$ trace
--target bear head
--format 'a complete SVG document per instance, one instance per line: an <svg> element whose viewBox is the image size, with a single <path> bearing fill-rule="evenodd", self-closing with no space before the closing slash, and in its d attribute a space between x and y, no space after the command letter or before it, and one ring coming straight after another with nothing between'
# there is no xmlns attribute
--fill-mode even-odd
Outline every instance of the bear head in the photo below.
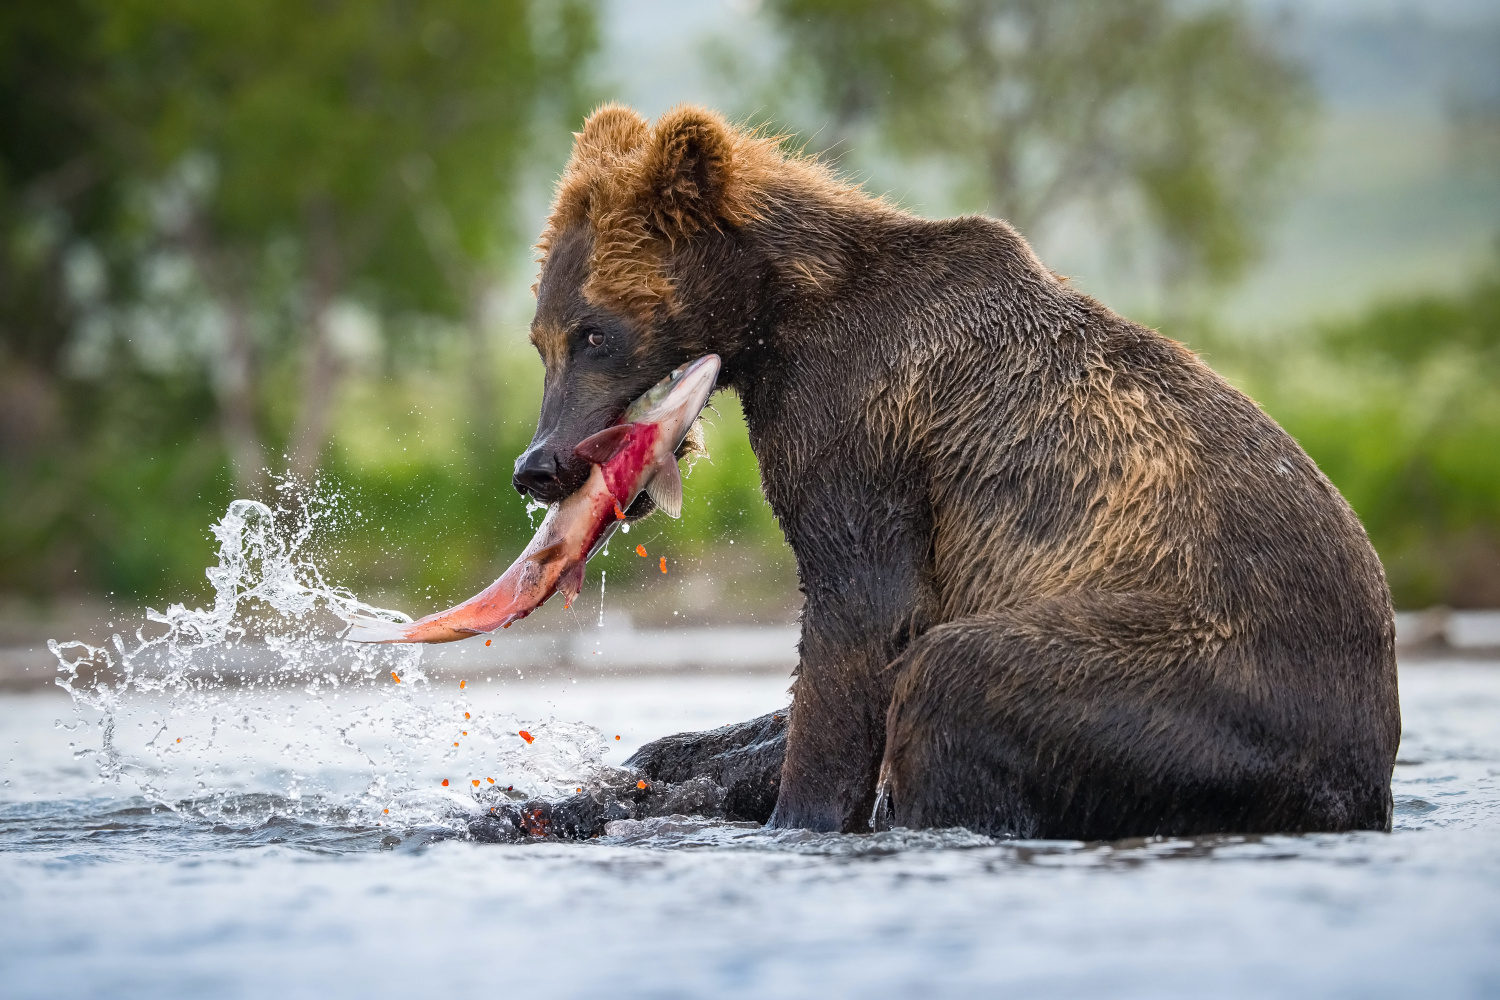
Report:
<svg viewBox="0 0 1500 1000"><path fill-rule="evenodd" d="M733 385L766 342L773 298L787 283L776 278L790 266L800 280L816 276L805 254L792 261L799 241L774 220L799 210L809 194L850 192L820 162L784 151L782 139L731 125L715 112L684 105L664 115L653 125L629 108L608 104L588 117L558 184L552 212L538 244L541 265L531 337L545 365L543 400L535 437L516 462L514 484L518 491L549 503L569 495L586 481L590 465L572 454L576 443L615 422L634 398L679 365L713 351L724 359L723 385Z"/></svg>

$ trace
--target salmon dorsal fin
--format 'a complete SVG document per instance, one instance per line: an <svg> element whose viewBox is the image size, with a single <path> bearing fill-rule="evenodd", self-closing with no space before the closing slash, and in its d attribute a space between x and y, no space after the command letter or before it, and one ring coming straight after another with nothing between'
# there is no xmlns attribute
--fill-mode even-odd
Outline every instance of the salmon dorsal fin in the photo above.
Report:
<svg viewBox="0 0 1500 1000"><path fill-rule="evenodd" d="M669 516L675 519L680 517L683 499L683 487L676 459L669 455L666 460L646 485L646 491L659 508Z"/></svg>
<svg viewBox="0 0 1500 1000"><path fill-rule="evenodd" d="M619 424L607 428L580 441L574 448L575 455L596 465L603 465L616 455L626 444L635 425L631 424Z"/></svg>

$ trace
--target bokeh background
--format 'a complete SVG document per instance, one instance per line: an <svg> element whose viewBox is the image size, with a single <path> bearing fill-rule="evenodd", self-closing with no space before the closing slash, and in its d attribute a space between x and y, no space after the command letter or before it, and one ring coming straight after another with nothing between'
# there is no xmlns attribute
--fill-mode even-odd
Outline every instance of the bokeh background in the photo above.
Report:
<svg viewBox="0 0 1500 1000"><path fill-rule="evenodd" d="M1116 309L1187 343L1266 408L1314 457L1365 520L1401 607L1500 607L1500 8L1488 0L869 0L10 0L0 8L0 606L10 618L206 597L211 525L232 498L253 495L291 510L315 495L330 512L318 557L329 579L418 614L465 596L495 576L529 536L533 520L509 484L512 460L533 433L542 368L526 342L536 237L573 132L591 106L613 98L654 116L680 101L702 102L785 133L790 144L831 158L847 176L923 215L986 212L1012 220L1051 267ZM797 608L794 566L764 499L734 399L721 394L680 523L655 518L639 527L651 564L619 545L601 562L612 597L649 618L789 620Z"/></svg>

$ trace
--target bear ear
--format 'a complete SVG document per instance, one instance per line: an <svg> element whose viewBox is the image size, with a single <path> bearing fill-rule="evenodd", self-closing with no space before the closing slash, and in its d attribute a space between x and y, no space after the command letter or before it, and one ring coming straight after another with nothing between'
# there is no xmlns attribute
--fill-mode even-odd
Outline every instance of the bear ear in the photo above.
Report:
<svg viewBox="0 0 1500 1000"><path fill-rule="evenodd" d="M669 241L692 235L701 229L715 227L722 218L734 219L737 214L732 203L734 143L731 128L718 116L701 108L679 107L660 117L644 155L646 216Z"/></svg>
<svg viewBox="0 0 1500 1000"><path fill-rule="evenodd" d="M649 134L649 123L631 108L617 103L609 103L601 106L588 116L581 132L575 134L574 159L590 161L606 158L616 158L632 153L645 142Z"/></svg>

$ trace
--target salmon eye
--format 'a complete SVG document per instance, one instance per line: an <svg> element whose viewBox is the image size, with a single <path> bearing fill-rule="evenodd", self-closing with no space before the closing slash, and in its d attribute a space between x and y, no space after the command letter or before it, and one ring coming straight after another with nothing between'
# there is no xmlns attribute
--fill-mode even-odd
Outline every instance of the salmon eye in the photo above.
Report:
<svg viewBox="0 0 1500 1000"><path fill-rule="evenodd" d="M597 332L589 333L588 340L589 346L598 347L604 343L604 334Z"/></svg>

